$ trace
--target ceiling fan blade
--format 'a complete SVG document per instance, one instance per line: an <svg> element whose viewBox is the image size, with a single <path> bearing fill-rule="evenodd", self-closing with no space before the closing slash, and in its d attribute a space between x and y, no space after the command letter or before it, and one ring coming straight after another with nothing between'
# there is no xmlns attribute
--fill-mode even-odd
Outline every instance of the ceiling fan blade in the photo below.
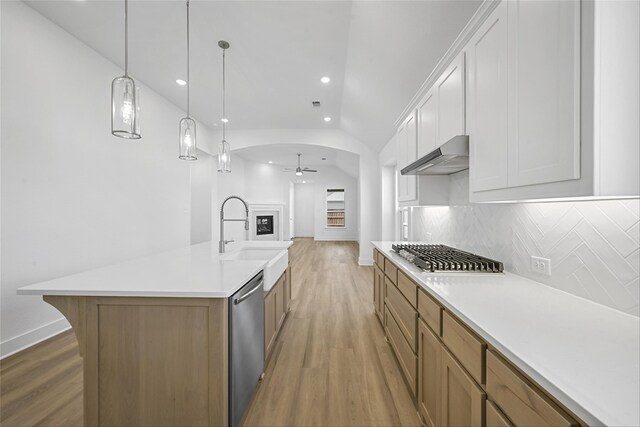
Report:
<svg viewBox="0 0 640 427"><path fill-rule="evenodd" d="M302 168L303 172L312 172L314 173L319 171L311 169L305 168L303 170Z"/></svg>
<svg viewBox="0 0 640 427"><path fill-rule="evenodd" d="M296 169L289 168L285 168L281 171L284 172L294 172L295 170Z"/></svg>

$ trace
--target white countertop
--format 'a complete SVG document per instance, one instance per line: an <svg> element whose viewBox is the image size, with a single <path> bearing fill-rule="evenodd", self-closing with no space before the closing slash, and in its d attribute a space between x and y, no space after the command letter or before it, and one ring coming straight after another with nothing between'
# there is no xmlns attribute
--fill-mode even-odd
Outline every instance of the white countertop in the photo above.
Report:
<svg viewBox="0 0 640 427"><path fill-rule="evenodd" d="M21 295L59 295L92 296L147 297L188 297L225 298L231 296L266 266L267 261L257 260L221 260L218 251L218 242L206 242L145 257L19 288L17 293ZM248 241L238 243L233 247L234 251L246 247L286 249L292 245L292 241Z"/></svg>
<svg viewBox="0 0 640 427"><path fill-rule="evenodd" d="M409 263L390 250L393 242L371 242L406 274L418 283L447 309L464 321L480 336L504 355L585 422L591 425L628 426L640 426L640 319L514 274L428 273Z"/></svg>

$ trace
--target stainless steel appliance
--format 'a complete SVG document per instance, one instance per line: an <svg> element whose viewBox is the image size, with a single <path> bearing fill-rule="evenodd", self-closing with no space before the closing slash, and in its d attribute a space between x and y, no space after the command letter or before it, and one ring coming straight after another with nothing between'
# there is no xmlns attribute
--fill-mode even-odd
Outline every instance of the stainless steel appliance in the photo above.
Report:
<svg viewBox="0 0 640 427"><path fill-rule="evenodd" d="M452 138L434 150L407 166L401 170L401 175L449 175L464 170L469 169L469 135L457 135Z"/></svg>
<svg viewBox="0 0 640 427"><path fill-rule="evenodd" d="M432 272L458 272L503 273L503 263L477 255L444 245L440 244L392 244L392 250L397 253L408 261L425 270Z"/></svg>
<svg viewBox="0 0 640 427"><path fill-rule="evenodd" d="M229 299L229 426L239 426L256 386L264 371L264 288L263 273L262 270Z"/></svg>

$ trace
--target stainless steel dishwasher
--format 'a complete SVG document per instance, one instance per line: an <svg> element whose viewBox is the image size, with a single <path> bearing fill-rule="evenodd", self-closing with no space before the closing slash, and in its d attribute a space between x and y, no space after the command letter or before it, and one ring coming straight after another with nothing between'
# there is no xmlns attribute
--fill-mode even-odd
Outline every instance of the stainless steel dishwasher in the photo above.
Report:
<svg viewBox="0 0 640 427"><path fill-rule="evenodd" d="M256 386L264 370L264 289L263 272L261 271L232 296L229 301L229 426L238 426L250 401Z"/></svg>

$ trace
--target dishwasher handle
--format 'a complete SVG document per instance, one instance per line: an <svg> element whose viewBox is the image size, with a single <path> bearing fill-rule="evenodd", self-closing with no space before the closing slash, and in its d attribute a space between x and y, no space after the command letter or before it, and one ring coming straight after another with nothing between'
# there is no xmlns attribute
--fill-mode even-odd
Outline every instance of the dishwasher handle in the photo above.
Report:
<svg viewBox="0 0 640 427"><path fill-rule="evenodd" d="M247 299L261 288L264 282L263 280L260 280L256 286L251 290L240 297L234 299L234 304L237 305Z"/></svg>

